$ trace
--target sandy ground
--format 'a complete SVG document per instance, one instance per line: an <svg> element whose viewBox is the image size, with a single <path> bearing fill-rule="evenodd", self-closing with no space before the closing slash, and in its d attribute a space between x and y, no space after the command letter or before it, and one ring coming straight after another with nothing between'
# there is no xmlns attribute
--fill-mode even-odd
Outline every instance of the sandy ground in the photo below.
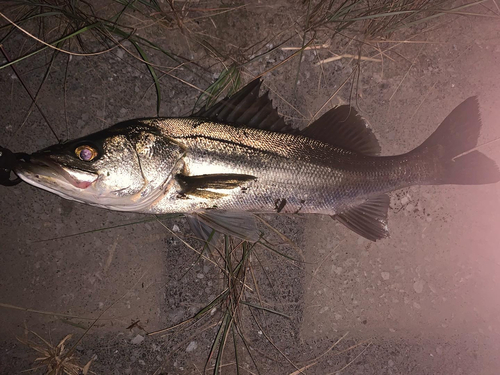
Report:
<svg viewBox="0 0 500 375"><path fill-rule="evenodd" d="M410 188L392 193L389 217L390 238L372 244L325 216L263 216L267 221L297 244L306 261L294 262L258 247L251 261L265 306L284 313L288 318L245 307L240 322L251 344L253 358L240 346L241 373L290 374L305 365L304 374L327 374L342 370L342 374L498 374L500 345L499 246L500 185L482 186L427 186ZM14 188L0 188L0 374L14 374L31 367L37 353L17 341L27 327L55 344L72 332L76 355L82 364L94 357L91 369L97 374L201 374L217 330L220 309L190 328L148 337L146 333L174 325L194 315L221 292L225 281L216 267L204 259L191 266L198 256L178 239L190 233L183 217L163 221L169 230L145 215L118 213L74 203L22 183ZM384 155L406 152L420 144L456 105L471 95L479 95L483 124L481 145L500 136L500 27L496 18L447 17L421 28L416 40L433 43L401 44L382 63L364 62L359 83L358 107L379 138ZM106 54L86 57L58 55L37 101L61 139L74 138L130 118L156 116L154 89L146 68L119 49ZM319 66L314 51L304 53L297 90L293 90L297 61L286 64L263 77L279 109L295 126L304 126L352 71L347 59ZM12 69L0 69L0 88L2 93L0 143L16 151L32 152L56 142L36 108L25 121L31 102ZM284 7L250 8L212 18L218 26L214 34L223 39L237 32L234 43L248 45L290 21ZM164 76L161 115L177 116L189 113L200 92L179 81ZM33 93L39 87L51 56L41 54L16 66ZM177 52L198 60L205 55L173 30L153 36ZM290 54L279 50L247 67L246 81ZM182 69L178 72L182 79L204 89L213 78L216 68L202 78ZM223 373L236 374L232 343L224 358ZM22 38L6 41L5 50L16 57ZM480 150L500 162L500 148L494 143ZM350 87L346 87L325 107L348 101ZM285 243L275 246L295 259L300 254ZM230 54L232 45L220 39L217 46ZM81 341L75 342L98 316L97 322ZM286 45L301 45L297 37ZM257 325L251 314L259 316Z"/></svg>

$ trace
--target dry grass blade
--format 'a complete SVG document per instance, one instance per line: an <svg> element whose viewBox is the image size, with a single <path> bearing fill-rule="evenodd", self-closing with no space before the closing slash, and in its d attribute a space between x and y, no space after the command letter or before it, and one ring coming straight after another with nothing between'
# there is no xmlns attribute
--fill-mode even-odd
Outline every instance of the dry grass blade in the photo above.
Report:
<svg viewBox="0 0 500 375"><path fill-rule="evenodd" d="M2 69L32 57L37 54L49 47L45 46L11 61L0 65L0 69ZM97 27L97 24L93 24L80 29L75 32L70 34L55 41L54 44L57 44L71 38L76 37L80 34L92 29L92 28ZM104 53L106 53L111 49L92 54L82 54L86 56ZM68 51L61 51L70 55L73 54Z"/></svg>
<svg viewBox="0 0 500 375"><path fill-rule="evenodd" d="M4 303L0 303L0 307L16 310L39 314L65 318L69 319L90 320L95 320L95 318L77 316L73 315L54 312L38 310L34 309L26 308L9 304ZM100 320L110 320L119 319L117 318L107 318L103 319Z"/></svg>
<svg viewBox="0 0 500 375"><path fill-rule="evenodd" d="M260 310L268 312L286 318L290 320L293 318L290 316L275 310L261 306L257 305L244 301L240 302L244 305Z"/></svg>
<svg viewBox="0 0 500 375"><path fill-rule="evenodd" d="M340 369L334 372L327 374L330 375L337 375L339 374L357 360L360 356L364 354L365 352L370 346L372 344L369 340L367 346L363 348L363 350L345 365ZM339 353L337 353L337 355L346 351L351 350L365 343L366 342L362 342L362 343L357 344Z"/></svg>
<svg viewBox="0 0 500 375"><path fill-rule="evenodd" d="M58 137L44 112L43 111L40 107L35 98L14 65L10 66L14 72L16 76L19 80L26 92L30 97L32 101L45 121L48 127L59 143L60 141ZM11 61L3 45L0 44L0 50L7 61L7 63ZM52 66L52 61L51 64Z"/></svg>
<svg viewBox="0 0 500 375"><path fill-rule="evenodd" d="M224 354L229 342L233 340L236 370L237 374L242 367L238 356L237 337L240 337L248 353L252 357L249 346L241 333L240 321L241 317L240 306L246 305L280 315L285 316L272 310L251 304L243 301L245 290L252 290L246 284L246 273L250 256L255 246L245 241L239 242L225 235L224 240L224 251L219 253L218 261L227 287L215 299L204 307L192 317L171 327L147 333L148 336L171 332L175 329L191 327L204 316L213 315L216 310L220 309L217 332L214 338L208 355L205 362L204 373L208 371L218 374L222 368L228 365L223 363ZM256 362L252 359L256 367Z"/></svg>
<svg viewBox="0 0 500 375"><path fill-rule="evenodd" d="M263 329L257 318L254 313L250 310L250 311L255 323L256 323L263 335L266 339L277 352L292 366L301 374L304 374L304 372L283 352L266 333Z"/></svg>
<svg viewBox="0 0 500 375"><path fill-rule="evenodd" d="M301 259L301 262L305 262L305 258L302 249L298 246L289 238L282 233L271 225L265 220L259 216L258 215L254 216L258 219L265 225L292 247L299 255ZM261 246L262 245L292 261L299 261L294 259L293 258L280 253L274 249L261 242ZM267 243L269 242L264 238L261 240Z"/></svg>
<svg viewBox="0 0 500 375"><path fill-rule="evenodd" d="M149 63L149 59L147 54L145 52L139 45L136 41L131 41L143 60L144 60L154 82L155 88L156 89L157 101L156 110L157 116L160 116L161 96L161 89L158 77L155 70L151 64Z"/></svg>
<svg viewBox="0 0 500 375"><path fill-rule="evenodd" d="M50 343L35 332L27 329L25 331L25 337L21 338L17 338L21 343L36 351L39 355L35 360L36 366L22 372L27 372L36 370L42 368L45 370L45 374L56 375L64 374L71 375L84 375L88 374L93 358L83 366L78 363L79 359L75 356L74 352L70 354L71 350L66 349L66 343L72 338L72 334L67 335L55 346ZM35 339L29 339L28 334L35 336Z"/></svg>
<svg viewBox="0 0 500 375"><path fill-rule="evenodd" d="M400 26L402 28L407 28L430 20L444 15L453 14L460 14L458 11L483 3L490 0L481 0L474 2L465 4L448 10L436 9L434 14L405 24ZM387 30L389 32L393 32L396 28L392 27ZM478 14L473 14L476 16Z"/></svg>
<svg viewBox="0 0 500 375"><path fill-rule="evenodd" d="M204 259L213 264L217 267L221 267L218 264L211 259L204 255L203 256L203 252L196 249L183 239L176 233L174 232L158 219L158 223L168 231L174 236L180 240L184 245L196 253L199 257Z"/></svg>
<svg viewBox="0 0 500 375"><path fill-rule="evenodd" d="M37 104L38 99L41 91L45 83L48 78L54 62L55 58L57 54L57 51L54 51L50 60L50 62L44 75L41 83L34 96L34 98L28 90L28 93L32 100L30 107L27 112L23 121L13 134L11 138L14 138L20 131L24 127L34 108L35 107L39 108ZM48 127L58 142L60 142L60 140L50 123L45 119ZM16 67L12 66L13 70ZM41 111L39 112L43 115Z"/></svg>
<svg viewBox="0 0 500 375"><path fill-rule="evenodd" d="M157 115L159 115L161 100L161 92L159 80L154 67L159 66L151 63L151 58L144 47L151 49L179 63L181 59L162 48L152 41L138 35L134 27L121 25L117 22L124 16L129 15L137 10L136 1L130 2L122 2L125 6L114 16L104 16L105 12L100 10L103 15L99 16L91 3L70 1L53 2L48 0L30 1L12 0L11 2L29 10L24 16L15 21L0 11L0 17L7 21L11 29L17 29L29 38L34 40L43 45L41 48L1 65L1 69L32 57L47 48L70 55L81 56L93 56L106 53L118 47L124 49L139 62L145 64L151 76L156 89ZM29 30L30 23L36 15L43 25L50 25L55 22L59 23L53 30L64 29L63 37L51 42L44 41L48 39ZM80 47L85 50L88 44L94 51L96 44L102 46L101 50L81 53L61 48L62 42L72 39L76 38ZM115 39L114 35L123 40L129 40L136 50L136 54L132 53L125 48L120 40ZM143 6L156 11L160 10L154 2L138 1ZM143 17L151 17L151 12L144 12ZM104 10L112 4L107 4ZM192 70L188 66L186 70Z"/></svg>
<svg viewBox="0 0 500 375"><path fill-rule="evenodd" d="M330 352L348 335L348 332L347 332L342 336L328 348L325 352L313 359L307 364L298 370L290 374L291 375L297 375L301 373L309 368L314 366L319 363L320 359L327 355Z"/></svg>
<svg viewBox="0 0 500 375"><path fill-rule="evenodd" d="M318 115L330 102L340 91L347 83L350 79L354 77L359 68L355 67L351 73L343 82L338 88L330 97L315 113L312 117L309 123L310 124L315 120Z"/></svg>
<svg viewBox="0 0 500 375"><path fill-rule="evenodd" d="M78 236L104 231L130 226L132 225L143 224L161 219L177 217L182 216L175 214L173 215L159 215L152 218L134 222L121 224L110 226L103 228L90 230L71 234L67 235L61 236L45 239L34 241L31 243L38 243L59 240Z"/></svg>
<svg viewBox="0 0 500 375"><path fill-rule="evenodd" d="M382 60L375 58L363 56L359 56L350 54L341 54L343 55L338 55L325 59L321 60L314 65L320 65L335 61L337 61L343 59L358 59L362 61L381 62Z"/></svg>
<svg viewBox="0 0 500 375"><path fill-rule="evenodd" d="M314 363L311 363L302 367L299 369L289 374L290 375L295 375L304 374L304 371L317 364L317 362L312 362Z"/></svg>
<svg viewBox="0 0 500 375"><path fill-rule="evenodd" d="M418 58L420 55L422 51L423 47L421 47L416 56L412 62L410 66L403 77L400 81L398 85L389 99L389 101L391 101L401 86L403 82L406 78L413 67L418 60Z"/></svg>
<svg viewBox="0 0 500 375"><path fill-rule="evenodd" d="M20 26L5 15L0 11L0 16L10 23L18 29L29 37L44 45L44 46L66 54L78 56L93 56L106 53L117 47L113 46L104 50L98 52L88 53L79 53L66 50L57 47L57 43L58 44L63 41L79 34L90 29L92 27L98 26L97 24L89 25L79 30L78 29L78 34L73 33L58 40L52 43L48 43L32 34ZM6 64L1 67L4 67L9 65L18 61L16 61Z"/></svg>
<svg viewBox="0 0 500 375"><path fill-rule="evenodd" d="M194 323L222 303L229 293L228 289L226 289L211 302L203 308L192 317L171 327L170 327L147 333L148 337L149 336L165 333L181 327L183 327L190 323Z"/></svg>
<svg viewBox="0 0 500 375"><path fill-rule="evenodd" d="M225 235L224 240L224 262L226 266L227 283L229 292L224 305L225 310L219 330L214 341L205 365L205 371L206 371L213 355L216 353L216 357L213 372L214 374L218 374L222 366L222 362L228 338L230 334L234 337L234 327L238 325L240 312L239 311L241 299L243 298L245 281L246 277L247 263L254 245L244 242L239 246L234 247L229 237ZM241 256L238 260L235 250L241 248ZM236 368L239 369L239 365L237 355L235 355L236 363Z"/></svg>

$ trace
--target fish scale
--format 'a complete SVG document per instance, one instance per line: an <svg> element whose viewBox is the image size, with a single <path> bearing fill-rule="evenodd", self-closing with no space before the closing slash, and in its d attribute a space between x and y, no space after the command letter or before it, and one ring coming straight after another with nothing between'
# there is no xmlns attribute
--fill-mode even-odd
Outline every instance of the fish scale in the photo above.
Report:
<svg viewBox="0 0 500 375"><path fill-rule="evenodd" d="M187 152L183 160L188 174L195 175L228 173L252 175L258 178L231 191L226 191L227 197L193 202L186 201L181 209L167 199L151 208L150 212L161 213L216 207L222 209L261 212L277 212L276 201L286 199L286 206L279 212L288 213L301 212L334 215L346 207L369 197L424 181L431 171L428 167L425 159L420 158L418 154L389 157L371 157L337 148L325 143L302 136L279 133L234 126L194 119L164 119L152 121L150 125L156 127L167 137L179 143Z"/></svg>

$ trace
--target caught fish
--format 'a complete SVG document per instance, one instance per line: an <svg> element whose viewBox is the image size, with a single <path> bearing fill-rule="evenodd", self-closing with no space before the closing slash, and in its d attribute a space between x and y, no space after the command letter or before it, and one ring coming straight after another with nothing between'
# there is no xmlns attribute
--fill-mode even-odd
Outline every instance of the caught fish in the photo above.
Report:
<svg viewBox="0 0 500 375"><path fill-rule="evenodd" d="M126 121L94 134L44 149L31 155L29 161L20 161L14 171L25 182L68 199L112 210L157 214L184 213L196 235L208 239L213 230L253 241L259 237L255 221L254 213L310 213L330 215L361 236L374 241L388 236L387 217L389 202L388 192L413 185L436 185L447 184L470 185L494 183L500 181L500 171L494 161L475 150L481 126L477 97L469 98L457 106L425 142L410 152L394 156L378 156L380 147L372 131L352 107L344 105L333 108L302 131L295 130L286 124L273 107L267 93L259 97L261 82L256 79L234 95L187 118L149 118Z"/></svg>

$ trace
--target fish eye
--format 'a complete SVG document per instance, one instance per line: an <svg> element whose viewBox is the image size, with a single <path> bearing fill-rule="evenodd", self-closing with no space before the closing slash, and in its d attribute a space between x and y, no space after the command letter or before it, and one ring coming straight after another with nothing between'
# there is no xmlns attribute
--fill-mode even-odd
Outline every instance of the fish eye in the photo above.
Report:
<svg viewBox="0 0 500 375"><path fill-rule="evenodd" d="M92 161L98 154L97 150L94 148L88 145L83 145L81 146L80 146L75 149L75 153L78 158L83 161Z"/></svg>

